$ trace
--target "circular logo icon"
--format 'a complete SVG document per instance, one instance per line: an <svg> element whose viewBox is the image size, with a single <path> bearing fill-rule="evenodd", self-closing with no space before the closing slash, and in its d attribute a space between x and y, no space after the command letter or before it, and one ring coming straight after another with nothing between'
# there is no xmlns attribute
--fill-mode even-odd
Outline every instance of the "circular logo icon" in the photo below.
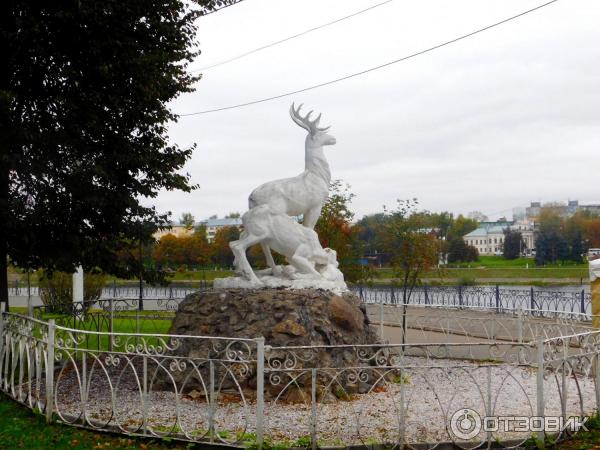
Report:
<svg viewBox="0 0 600 450"><path fill-rule="evenodd" d="M482 427L482 423L480 415L474 409L462 409L455 412L450 419L450 427L453 434L459 439L468 440L473 438L478 435Z"/></svg>

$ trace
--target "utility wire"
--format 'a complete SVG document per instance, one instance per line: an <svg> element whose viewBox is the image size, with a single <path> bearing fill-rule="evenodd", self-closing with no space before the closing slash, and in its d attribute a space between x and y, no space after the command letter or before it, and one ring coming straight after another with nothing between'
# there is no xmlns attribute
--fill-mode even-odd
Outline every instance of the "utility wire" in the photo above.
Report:
<svg viewBox="0 0 600 450"><path fill-rule="evenodd" d="M201 72L215 67L220 66L245 57L255 53L280 44L326 27L359 15L386 4L394 0L387 0L348 15L330 22L314 27L296 34L271 43L254 49L240 54L217 63L206 66L196 70L192 70L191 73Z"/></svg>
<svg viewBox="0 0 600 450"><path fill-rule="evenodd" d="M508 18L471 32L428 48L392 61L354 73L332 80L314 85L304 88L265 98L229 106L188 113L178 115L182 117L198 115L238 108L269 101L319 88L362 75L366 74L421 55L465 39L498 26L555 3L560 0L552 0Z"/></svg>
<svg viewBox="0 0 600 450"><path fill-rule="evenodd" d="M199 16L202 17L215 13L231 6L233 6L245 0L238 0L233 3L228 4L219 8L210 10L210 11L204 13L204 12Z"/></svg>

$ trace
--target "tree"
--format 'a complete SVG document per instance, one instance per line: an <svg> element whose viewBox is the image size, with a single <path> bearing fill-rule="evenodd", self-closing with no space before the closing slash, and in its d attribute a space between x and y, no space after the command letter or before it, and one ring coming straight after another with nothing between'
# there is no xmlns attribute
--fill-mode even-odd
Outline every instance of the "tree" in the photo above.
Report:
<svg viewBox="0 0 600 450"><path fill-rule="evenodd" d="M465 217L463 215L459 215L456 219L454 219L450 227L448 234L451 236L462 239L465 235L478 228L478 221L474 219Z"/></svg>
<svg viewBox="0 0 600 450"><path fill-rule="evenodd" d="M234 226L227 226L217 229L216 233L211 245L211 260L216 264L222 267L232 267L234 258L233 254L229 246L229 242L239 239L239 229Z"/></svg>
<svg viewBox="0 0 600 450"><path fill-rule="evenodd" d="M476 261L480 258L476 248L467 244L462 237L451 236L448 241L447 250L449 263L462 262L469 262Z"/></svg>
<svg viewBox="0 0 600 450"><path fill-rule="evenodd" d="M419 282L421 274L438 263L438 246L434 235L424 227L423 216L414 213L418 203L416 199L411 200L398 200L398 205L396 210L390 212L386 211L388 218L382 229L382 240L386 252L390 254L394 273L400 280L403 291L403 299L405 303L409 300L412 291Z"/></svg>
<svg viewBox="0 0 600 450"><path fill-rule="evenodd" d="M539 228L536 239L536 254L535 258L536 264L541 265L567 259L569 254L569 247L563 233L563 221L556 211L556 208L542 208L539 218Z"/></svg>
<svg viewBox="0 0 600 450"><path fill-rule="evenodd" d="M414 212L419 202L415 199L410 200L398 200L397 209L391 212L385 211L388 218L382 230L382 239L386 251L390 254L394 275L400 279L402 290L403 309L402 330L402 343L404 343L406 326L406 306L415 287L420 281L420 277L423 272L435 266L438 260L438 244L433 233L427 232L423 220L424 216Z"/></svg>
<svg viewBox="0 0 600 450"><path fill-rule="evenodd" d="M57 269L72 272L77 264L112 270L121 240L139 239L140 223L150 224L145 230L167 224L168 216L141 204L140 199L156 197L160 189L190 191L189 175L179 173L194 147L183 149L168 143L167 125L177 118L166 105L182 93L191 92L197 79L186 68L197 54L195 18L204 11L230 3L222 0L199 1L200 8L191 9L181 0L166 0L162 2L107 0L100 2L89 0L73 2L35 2L16 0L2 3L0 40L5 60L0 68L0 251L0 301L7 301L6 255L19 266ZM149 239L153 230L141 238Z"/></svg>
<svg viewBox="0 0 600 450"><path fill-rule="evenodd" d="M235 219L236 218L240 218L241 216L242 215L238 212L232 212L225 216L225 218Z"/></svg>
<svg viewBox="0 0 600 450"><path fill-rule="evenodd" d="M488 217L486 215L479 211L472 211L467 214L468 218L476 221L477 222L483 222L488 221Z"/></svg>
<svg viewBox="0 0 600 450"><path fill-rule="evenodd" d="M511 260L517 259L520 255L525 247L525 243L522 236L521 232L516 230L512 230L509 228L504 229L504 241L502 246L503 254L503 258Z"/></svg>
<svg viewBox="0 0 600 450"><path fill-rule="evenodd" d="M186 230L191 231L194 227L195 223L195 219L193 215L189 212L185 212L181 214L180 223L185 226L184 227Z"/></svg>
<svg viewBox="0 0 600 450"><path fill-rule="evenodd" d="M366 268L360 264L359 260L362 255L361 241L359 239L359 229L351 224L354 214L350 209L350 204L355 195L350 192L350 186L343 184L341 180L333 180L330 184L329 195L323 207L315 228L320 240L321 245L325 248L329 247L336 251L340 269L344 274L346 281L354 282L369 278L370 274Z"/></svg>

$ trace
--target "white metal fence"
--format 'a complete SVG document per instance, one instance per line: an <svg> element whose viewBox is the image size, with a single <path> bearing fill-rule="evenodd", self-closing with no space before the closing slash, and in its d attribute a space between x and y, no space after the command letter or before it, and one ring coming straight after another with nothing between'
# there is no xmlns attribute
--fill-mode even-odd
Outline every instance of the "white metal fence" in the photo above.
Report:
<svg viewBox="0 0 600 450"><path fill-rule="evenodd" d="M484 309L385 304L369 306L369 316L384 338L378 345L342 346L269 347L263 340L202 336L176 336L165 333L173 313L145 314L114 308L91 312L72 323L73 317L36 318L3 312L0 324L0 386L4 392L19 402L44 412L48 420L131 435L163 437L233 446L340 447L377 444L414 447L450 441L464 448L499 442L508 447L519 445L533 435L543 439L543 431L481 430L467 439L456 434L452 428L454 412L468 410L489 417L588 416L596 412L600 403L600 334L574 315L555 310L553 318L539 317L537 311L519 310L506 314ZM187 346L197 349L193 357L181 355L177 350ZM406 329L401 328L406 310Z"/></svg>

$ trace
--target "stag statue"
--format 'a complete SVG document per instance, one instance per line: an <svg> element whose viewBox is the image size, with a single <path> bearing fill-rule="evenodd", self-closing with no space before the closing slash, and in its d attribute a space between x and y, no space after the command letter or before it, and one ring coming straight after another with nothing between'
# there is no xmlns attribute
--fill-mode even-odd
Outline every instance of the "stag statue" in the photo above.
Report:
<svg viewBox="0 0 600 450"><path fill-rule="evenodd" d="M261 205L268 205L273 214L284 214L290 216L296 216L303 215L303 225L312 230L318 221L323 205L327 198L331 177L330 168L323 151L323 146L336 144L336 139L327 133L328 127L323 128L319 127L321 113L315 120L310 121L311 111L303 118L300 114L301 104L296 110L293 102L290 108L290 115L293 121L308 132L305 142L305 170L297 176L268 182L253 190L249 197L249 210ZM273 260L268 243L261 243L266 260L274 275L278 275L279 271Z"/></svg>

